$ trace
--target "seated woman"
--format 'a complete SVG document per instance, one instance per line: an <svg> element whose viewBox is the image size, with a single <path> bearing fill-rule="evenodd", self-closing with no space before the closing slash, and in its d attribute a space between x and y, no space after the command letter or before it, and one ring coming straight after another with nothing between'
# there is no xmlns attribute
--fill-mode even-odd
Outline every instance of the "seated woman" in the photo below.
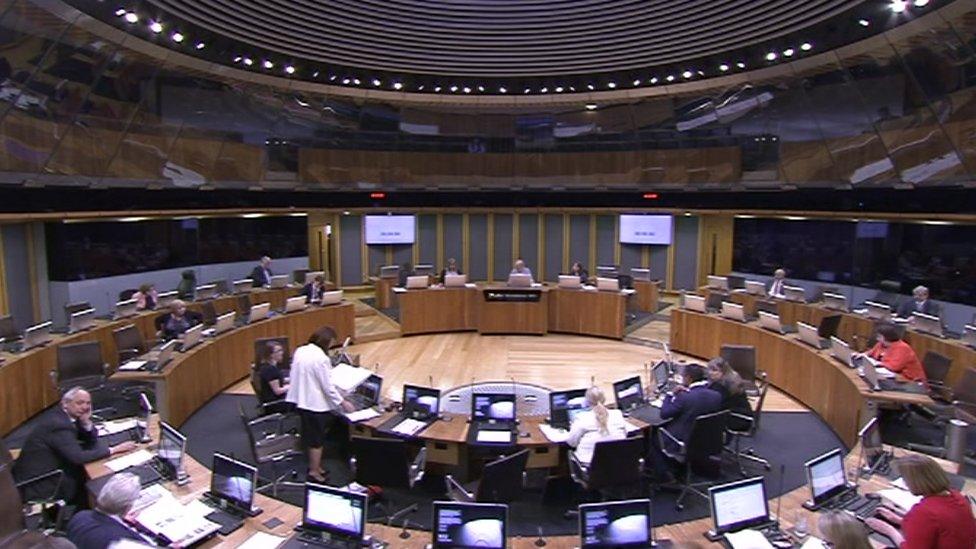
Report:
<svg viewBox="0 0 976 549"><path fill-rule="evenodd" d="M737 416L753 417L754 413L745 391L745 383L739 374L733 370L727 361L721 357L717 357L708 362L706 370L709 383L707 387L717 392L722 396L722 409L726 409L736 415L729 416L728 428L738 431L748 430L751 424L749 421Z"/></svg>
<svg viewBox="0 0 976 549"><path fill-rule="evenodd" d="M581 263L577 261L572 264L569 274L579 276L581 284L588 284L588 274L587 270L583 267Z"/></svg>
<svg viewBox="0 0 976 549"><path fill-rule="evenodd" d="M439 276L439 281L442 285L444 283L446 275L458 275L463 274L457 264L456 260L453 258L449 258L446 266L441 272Z"/></svg>
<svg viewBox="0 0 976 549"><path fill-rule="evenodd" d="M177 299L170 303L169 312L156 319L156 326L158 330L158 336L166 340L175 339L191 327L202 322L202 314L188 310L184 301Z"/></svg>
<svg viewBox="0 0 976 549"><path fill-rule="evenodd" d="M904 549L951 549L976 547L976 520L969 502L960 492L951 489L948 478L940 466L931 458L921 455L908 455L895 460L894 465L912 494L923 498L904 516L886 507L880 507L877 518L870 518L865 521L868 526L891 539L895 546Z"/></svg>
<svg viewBox="0 0 976 549"><path fill-rule="evenodd" d="M261 403L265 405L264 409L266 413L288 412L294 410L294 404L284 401L289 388L284 371L279 366L284 356L284 348L279 342L271 341L262 347L259 358L259 362L256 366L256 372L260 382L260 393L257 395Z"/></svg>
<svg viewBox="0 0 976 549"><path fill-rule="evenodd" d="M910 381L926 384L926 377L924 369L915 352L909 344L902 340L900 332L894 325L882 324L877 329L877 342L865 355L879 362L886 369L897 374Z"/></svg>
<svg viewBox="0 0 976 549"><path fill-rule="evenodd" d="M131 297L137 301L136 310L151 310L155 309L158 299L158 295L154 285L152 284L142 284L136 293Z"/></svg>
<svg viewBox="0 0 976 549"><path fill-rule="evenodd" d="M587 410L577 415L572 422L567 442L570 447L574 448L573 454L579 463L585 467L591 463L596 443L607 440L617 440L626 438L626 422L620 410L609 410L605 405L605 394L599 387L593 386L588 389L585 395L585 399Z"/></svg>

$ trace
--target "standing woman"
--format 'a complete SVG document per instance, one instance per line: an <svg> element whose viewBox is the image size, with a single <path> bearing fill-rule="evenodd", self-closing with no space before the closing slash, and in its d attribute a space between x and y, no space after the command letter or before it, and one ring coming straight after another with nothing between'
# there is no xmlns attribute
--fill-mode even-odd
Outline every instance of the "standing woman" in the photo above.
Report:
<svg viewBox="0 0 976 549"><path fill-rule="evenodd" d="M626 423L621 410L609 410L605 405L605 394L599 387L593 386L586 391L585 399L588 410L577 415L572 422L567 442L570 447L574 448L573 454L582 466L589 466L592 459L596 443L608 440L617 440L626 438Z"/></svg>
<svg viewBox="0 0 976 549"><path fill-rule="evenodd" d="M290 374L290 383L286 399L297 407L301 421L301 438L308 452L308 471L307 478L312 481L325 482L326 473L322 466L323 449L326 435L338 419L339 413L354 411L354 406L343 397L338 388L333 385L330 378L332 367L327 351L333 344L337 337L333 328L325 326L319 329L310 336L307 344L297 348L292 358Z"/></svg>

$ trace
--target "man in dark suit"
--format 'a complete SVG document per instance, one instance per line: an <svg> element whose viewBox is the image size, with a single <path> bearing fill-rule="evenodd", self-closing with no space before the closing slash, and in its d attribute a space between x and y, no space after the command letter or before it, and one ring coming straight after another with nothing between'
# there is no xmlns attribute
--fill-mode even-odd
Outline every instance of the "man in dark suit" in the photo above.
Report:
<svg viewBox="0 0 976 549"><path fill-rule="evenodd" d="M267 256L262 256L258 265L254 267L250 276L253 281L254 287L262 287L270 285L270 279L273 274L270 268L271 262L271 258Z"/></svg>
<svg viewBox="0 0 976 549"><path fill-rule="evenodd" d="M134 442L126 442L110 447L98 443L96 430L91 418L91 398L88 392L78 386L67 391L61 399L60 408L45 415L28 436L13 469L14 478L21 482L60 469L64 475L57 493L60 498L66 501L83 505L86 501L83 488L86 477L84 469L85 464L119 453L127 452L136 448ZM27 498L40 498L51 494L55 490L56 477L48 481L32 483L24 493Z"/></svg>
<svg viewBox="0 0 976 549"><path fill-rule="evenodd" d="M929 299L929 291L927 287L923 286L917 286L913 291L913 295L912 299L903 303L898 307L897 316L903 318L911 318L913 312L918 312L933 316L939 316L939 305Z"/></svg>
<svg viewBox="0 0 976 549"><path fill-rule="evenodd" d="M661 408L661 418L670 421L664 426L671 435L684 443L688 440L695 420L698 416L719 411L722 407L722 394L708 387L709 382L704 368L696 364L688 364L682 369L681 384L674 391L666 396ZM663 481L671 477L667 458L658 444L656 437L651 453L651 459L655 474ZM665 447L669 451L676 451L678 445L668 440Z"/></svg>
<svg viewBox="0 0 976 549"><path fill-rule="evenodd" d="M318 302L320 301L325 290L325 280L323 275L316 275L313 280L303 286L302 293L306 298L306 302Z"/></svg>
<svg viewBox="0 0 976 549"><path fill-rule="evenodd" d="M140 495L140 482L137 476L127 473L119 473L110 478L102 488L98 495L95 510L86 510L76 513L69 522L66 537L80 549L103 549L120 540L129 540L145 544L147 541L125 523L125 518Z"/></svg>

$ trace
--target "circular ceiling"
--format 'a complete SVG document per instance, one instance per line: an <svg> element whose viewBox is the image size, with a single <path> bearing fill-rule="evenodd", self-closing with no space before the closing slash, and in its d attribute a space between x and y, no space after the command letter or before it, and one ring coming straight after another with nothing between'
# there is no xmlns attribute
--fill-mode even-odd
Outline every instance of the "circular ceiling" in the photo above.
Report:
<svg viewBox="0 0 976 549"><path fill-rule="evenodd" d="M866 0L327 0L147 0L145 4L248 46L301 60L404 74L494 78L537 77L608 73L674 64L767 43L808 28L862 4Z"/></svg>

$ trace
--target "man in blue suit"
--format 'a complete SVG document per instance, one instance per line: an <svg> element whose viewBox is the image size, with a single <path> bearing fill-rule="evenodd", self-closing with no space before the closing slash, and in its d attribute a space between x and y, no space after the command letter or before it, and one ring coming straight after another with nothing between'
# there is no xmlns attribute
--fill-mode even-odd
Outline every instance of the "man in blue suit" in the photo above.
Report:
<svg viewBox="0 0 976 549"><path fill-rule="evenodd" d="M104 549L114 542L125 539L145 544L147 541L125 523L125 517L139 496L141 488L138 476L128 473L118 473L108 480L99 493L95 510L81 511L74 515L68 524L67 538L80 549Z"/></svg>
<svg viewBox="0 0 976 549"><path fill-rule="evenodd" d="M709 388L705 368L696 364L690 364L683 367L679 386L665 397L661 410L661 419L670 420L664 427L673 436L684 443L688 441L695 419L699 416L719 411L722 407L722 395L716 391ZM659 480L666 481L672 477L667 457L658 445L658 440L655 436L650 458L655 474ZM676 443L664 437L667 451L674 452L678 450Z"/></svg>

